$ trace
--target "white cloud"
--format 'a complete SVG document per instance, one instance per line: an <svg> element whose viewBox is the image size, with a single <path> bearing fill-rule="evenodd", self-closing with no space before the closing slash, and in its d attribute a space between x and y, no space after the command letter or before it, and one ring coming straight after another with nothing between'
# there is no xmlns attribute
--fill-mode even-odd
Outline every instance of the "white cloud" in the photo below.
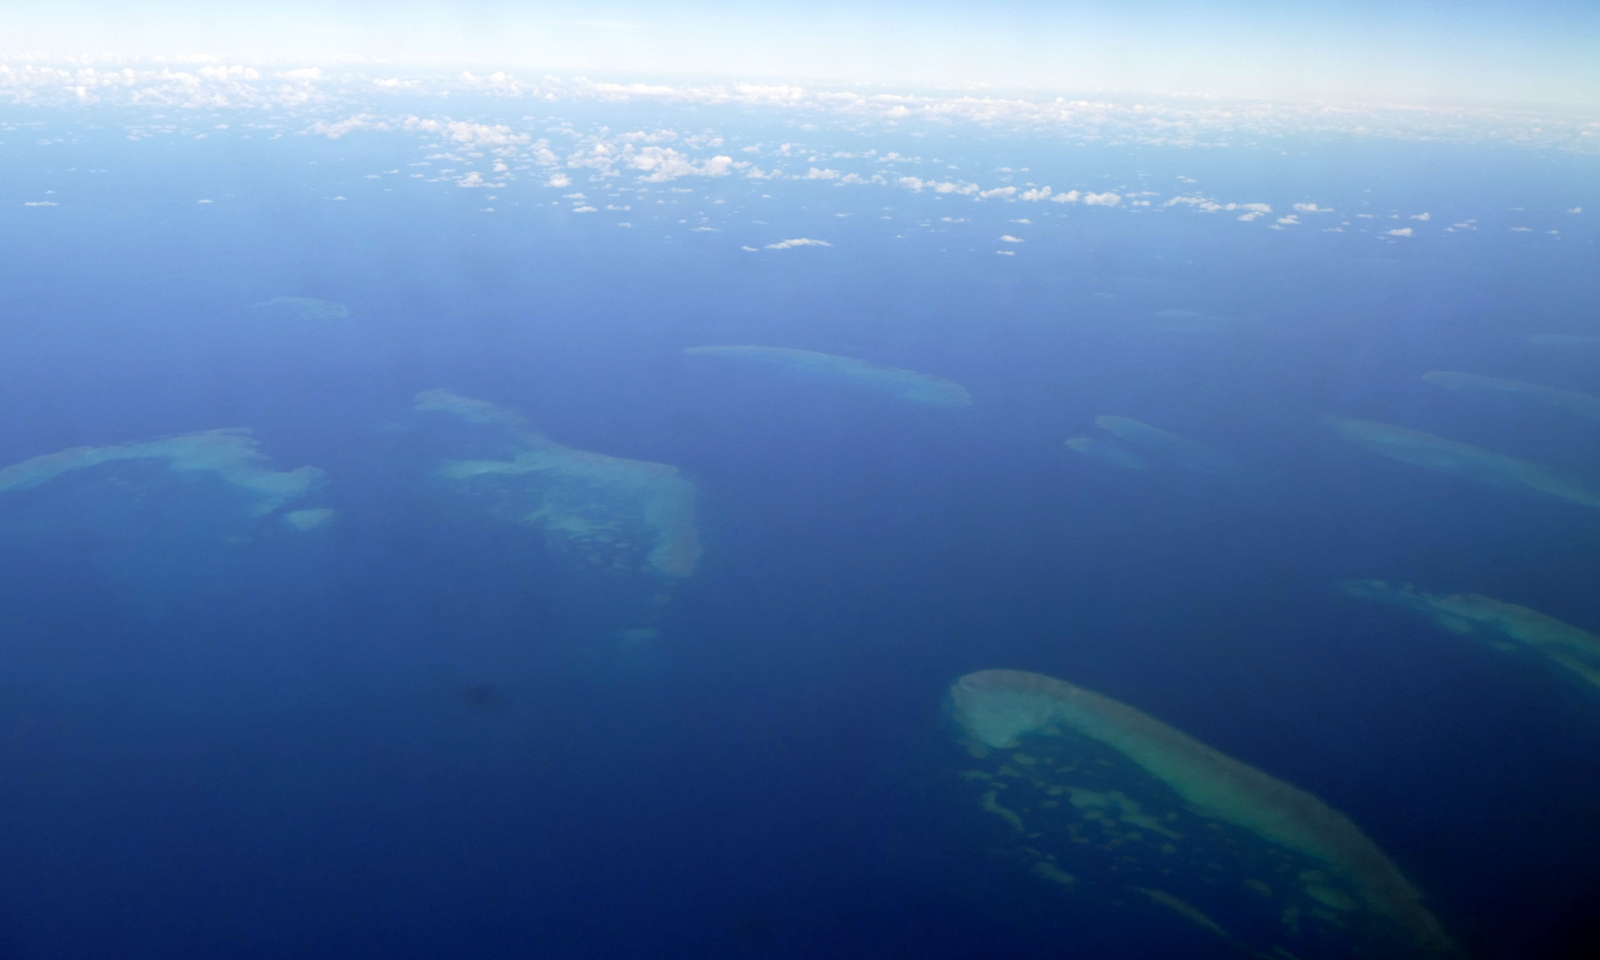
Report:
<svg viewBox="0 0 1600 960"><path fill-rule="evenodd" d="M759 252L758 248L746 245L742 245L740 248L741 250L749 252Z"/></svg>
<svg viewBox="0 0 1600 960"><path fill-rule="evenodd" d="M1570 214L1581 214L1583 211L1581 206L1579 207L1574 207L1567 210L1566 212Z"/></svg>
<svg viewBox="0 0 1600 960"><path fill-rule="evenodd" d="M985 199L995 197L1010 198L1017 192L1017 188L1013 186L1007 186L979 192L978 196Z"/></svg>
<svg viewBox="0 0 1600 960"><path fill-rule="evenodd" d="M496 148L509 148L527 144L531 141L530 135L514 133L511 128L502 124L488 125L448 119L423 119L411 114L402 121L400 128L408 132L441 134L456 144L477 149Z"/></svg>
<svg viewBox="0 0 1600 960"><path fill-rule="evenodd" d="M943 182L907 176L898 178L896 182L899 186L916 191L928 189L941 194L950 194L967 195L976 193L980 190L977 185L963 181L959 182Z"/></svg>
<svg viewBox="0 0 1600 960"><path fill-rule="evenodd" d="M1431 214L1427 212L1424 212L1420 214L1412 215L1410 219L1422 221L1427 221L1431 219Z"/></svg>
<svg viewBox="0 0 1600 960"><path fill-rule="evenodd" d="M1298 225L1300 222L1297 215L1293 214L1290 214L1277 219L1277 224L1286 225Z"/></svg>
<svg viewBox="0 0 1600 960"><path fill-rule="evenodd" d="M1026 241L1010 235L1003 235L998 239L1003 242L1014 243L1021 243Z"/></svg>
<svg viewBox="0 0 1600 960"><path fill-rule="evenodd" d="M995 252L997 255L1014 256L1016 252L1008 250L996 250Z"/></svg>
<svg viewBox="0 0 1600 960"><path fill-rule="evenodd" d="M1509 229L1512 232L1531 232L1532 228L1526 227L1513 227Z"/></svg>
<svg viewBox="0 0 1600 960"><path fill-rule="evenodd" d="M1063 193L1059 193L1050 198L1054 202L1065 203L1078 202L1080 199L1079 191L1073 190Z"/></svg>
<svg viewBox="0 0 1600 960"><path fill-rule="evenodd" d="M364 113L355 115L344 120L331 123L319 120L313 123L305 132L323 135L331 139L338 139L352 132L360 130L387 130L391 129L387 122L371 114Z"/></svg>
<svg viewBox="0 0 1600 960"><path fill-rule="evenodd" d="M546 182L546 186L554 188L565 188L571 186L572 180L567 175L560 173L552 173Z"/></svg>
<svg viewBox="0 0 1600 960"><path fill-rule="evenodd" d="M1318 101L1231 100L1208 97L1179 97L1153 102L1053 98L1033 100L962 93L954 96L815 88L781 84L627 84L548 76L524 80L507 73L373 77L365 64L279 71L210 62L198 67L176 60L117 63L38 63L15 59L0 65L0 101L46 105L122 104L163 109L299 109L343 104L372 95L441 98L465 94L537 104L625 103L760 107L794 112L801 121L828 115L853 123L894 123L908 118L1030 131L1048 130L1080 142L1125 143L1153 146L1218 147L1292 135L1331 134L1370 139L1496 142L1597 153L1600 145L1591 116L1579 112L1566 117L1504 109L1365 104L1335 108Z"/></svg>
<svg viewBox="0 0 1600 960"><path fill-rule="evenodd" d="M1261 215L1271 213L1272 209L1270 205L1263 203L1232 203L1222 204L1210 198L1198 196L1178 196L1167 201L1162 206L1187 205L1193 207L1196 211L1211 213L1222 211L1230 212L1240 210L1247 212L1238 219L1249 221L1256 219Z"/></svg>
<svg viewBox="0 0 1600 960"><path fill-rule="evenodd" d="M597 212L597 208L587 205L583 205L572 208L572 213L578 213Z"/></svg>
<svg viewBox="0 0 1600 960"><path fill-rule="evenodd" d="M1413 228L1406 227L1387 230L1386 234L1390 236L1401 237L1409 237L1413 236Z"/></svg>
<svg viewBox="0 0 1600 960"><path fill-rule="evenodd" d="M780 250L808 246L831 247L831 242L806 238L784 239L779 242L766 245L766 249L773 249Z"/></svg>
<svg viewBox="0 0 1600 960"><path fill-rule="evenodd" d="M1115 206L1121 203L1122 197L1113 192L1098 193L1100 194L1090 193L1084 195L1083 202L1087 205L1094 205Z"/></svg>
<svg viewBox="0 0 1600 960"><path fill-rule="evenodd" d="M1323 208L1318 206L1314 201L1310 203L1294 203L1293 209L1302 213L1324 213L1333 212L1331 208Z"/></svg>
<svg viewBox="0 0 1600 960"><path fill-rule="evenodd" d="M734 163L730 156L718 155L697 164L687 156L671 148L649 146L639 151L628 159L628 165L634 169L645 171L646 175L639 178L642 182L661 183L685 176L701 176L714 177L726 175Z"/></svg>
<svg viewBox="0 0 1600 960"><path fill-rule="evenodd" d="M809 170L805 178L809 180L836 179L841 177L841 171L833 169L820 169L813 166Z"/></svg>
<svg viewBox="0 0 1600 960"><path fill-rule="evenodd" d="M23 206L34 207L50 207L58 205L55 201L32 201L30 202L24 202Z"/></svg>

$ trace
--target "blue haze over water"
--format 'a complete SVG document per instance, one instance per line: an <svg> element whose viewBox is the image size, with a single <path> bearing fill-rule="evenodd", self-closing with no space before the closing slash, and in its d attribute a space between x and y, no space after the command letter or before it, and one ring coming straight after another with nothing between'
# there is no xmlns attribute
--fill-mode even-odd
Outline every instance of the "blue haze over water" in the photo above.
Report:
<svg viewBox="0 0 1600 960"><path fill-rule="evenodd" d="M1580 680L1339 591L1341 581L1372 578L1500 598L1600 632L1600 510L1385 460L1325 427L1329 413L1407 426L1600 481L1600 425L1492 394L1439 390L1420 374L1456 370L1600 394L1594 155L1532 146L1295 134L1218 148L1103 142L976 124L802 125L778 112L631 104L455 104L453 114L527 131L674 128L724 138L704 151L769 166L777 144L806 141L786 180L688 174L641 184L639 169L465 187L436 170L493 162L493 145L435 143L394 126L325 137L299 116L275 140L229 112L155 118L134 108L7 107L0 154L0 464L81 447L248 426L274 471L316 465L328 484L297 506L332 507L333 522L306 532L247 512L216 476L130 460L73 472L0 497L0 957L1229 957L1237 948L1176 916L1085 909L986 859L952 787L943 695L956 676L992 667L1037 671L1104 692L1321 798L1360 825L1405 871L1455 938L1480 956L1517 957L1600 888L1600 695ZM559 445L676 467L694 486L702 558L690 577L604 569L463 496L436 473L461 430L412 410L417 393L438 388L513 410ZM921 372L967 387L972 406L953 409L683 350L708 343L801 348ZM1107 465L1064 447L1102 415L1129 416L1225 452L1250 478ZM1117 204L1058 203L804 176L868 149L924 158L898 175L1117 193ZM1264 219L1166 201L1200 195L1271 205ZM278 296L342 303L344 316L303 315ZM1277 228L1297 202L1332 208Z"/></svg>

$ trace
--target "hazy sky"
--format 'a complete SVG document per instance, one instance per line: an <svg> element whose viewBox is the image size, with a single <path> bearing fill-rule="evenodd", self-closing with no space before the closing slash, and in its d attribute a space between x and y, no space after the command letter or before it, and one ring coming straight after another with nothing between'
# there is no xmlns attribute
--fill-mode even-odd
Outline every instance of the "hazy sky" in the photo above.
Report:
<svg viewBox="0 0 1600 960"><path fill-rule="evenodd" d="M967 85L1071 91L1183 92L1235 96L1383 99L1417 102L1494 101L1600 104L1600 2L1567 0L1226 0L1219 2L990 0L986 2L687 0L678 3L341 0L230 3L214 0L9 0L0 7L0 55L211 55L237 60L375 58L396 62L636 78L652 76L876 81L900 85Z"/></svg>

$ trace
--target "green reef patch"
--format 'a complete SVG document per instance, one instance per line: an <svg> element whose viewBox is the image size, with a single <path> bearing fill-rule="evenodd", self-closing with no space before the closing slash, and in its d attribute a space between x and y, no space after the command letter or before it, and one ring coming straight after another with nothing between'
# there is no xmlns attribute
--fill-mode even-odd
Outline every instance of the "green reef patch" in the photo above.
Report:
<svg viewBox="0 0 1600 960"><path fill-rule="evenodd" d="M310 465L289 471L273 471L264 466L266 460L249 430L237 428L212 430L149 441L113 445L73 447L0 468L0 492L24 490L47 483L63 475L121 461L164 462L170 471L181 474L210 474L249 497L249 514L266 515L321 488L326 482L326 472ZM296 529L310 529L292 521Z"/></svg>
<svg viewBox="0 0 1600 960"><path fill-rule="evenodd" d="M1095 419L1095 426L1116 439L1081 437L1066 440L1065 445L1076 452L1110 465L1126 468L1139 469L1154 464L1176 467L1187 471L1239 481L1258 482L1263 479L1257 472L1216 449L1132 418L1103 414Z"/></svg>
<svg viewBox="0 0 1600 960"><path fill-rule="evenodd" d="M1385 423L1331 415L1324 422L1341 437L1396 461L1510 490L1548 495L1590 507L1600 508L1600 487L1540 465L1421 431Z"/></svg>
<svg viewBox="0 0 1600 960"><path fill-rule="evenodd" d="M692 574L702 552L695 524L695 487L672 466L611 456L564 446L543 436L513 410L435 389L417 395L416 410L447 415L489 433L500 453L493 458L445 461L435 473L455 489L479 499L496 518L541 530L549 546L591 566L620 572L642 570L678 579Z"/></svg>
<svg viewBox="0 0 1600 960"><path fill-rule="evenodd" d="M1500 651L1530 650L1595 688L1600 690L1600 636L1527 607L1476 594L1435 595L1423 592L1408 584L1394 585L1381 580L1354 580L1341 584L1341 590L1349 596L1385 603L1418 613L1452 633L1475 638Z"/></svg>
<svg viewBox="0 0 1600 960"><path fill-rule="evenodd" d="M1580 392L1519 381L1451 371L1435 371L1423 374L1422 379L1430 384L1454 391L1496 394L1545 407L1581 419L1600 424L1600 398Z"/></svg>
<svg viewBox="0 0 1600 960"><path fill-rule="evenodd" d="M955 735L967 758L952 771L961 803L983 822L986 848L1046 890L1144 925L1155 915L1203 940L1225 942L1244 956L1318 960L1447 956L1456 952L1452 941L1399 868L1350 820L1311 795L1232 758L1125 704L1050 677L1018 671L989 670L961 677L949 691Z"/></svg>
<svg viewBox="0 0 1600 960"><path fill-rule="evenodd" d="M794 376L831 382L892 396L905 401L934 407L959 408L971 406L973 400L966 388L948 380L906 369L875 364L854 358L800 349L758 346L699 346L685 349L685 354L733 359L773 367Z"/></svg>

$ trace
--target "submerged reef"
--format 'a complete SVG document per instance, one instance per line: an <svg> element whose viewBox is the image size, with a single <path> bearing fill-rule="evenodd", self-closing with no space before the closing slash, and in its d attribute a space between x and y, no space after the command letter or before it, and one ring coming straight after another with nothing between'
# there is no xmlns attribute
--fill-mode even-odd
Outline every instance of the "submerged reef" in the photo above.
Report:
<svg viewBox="0 0 1600 960"><path fill-rule="evenodd" d="M1531 401L1576 417L1600 424L1600 398L1579 392L1518 381L1458 372L1435 371L1423 374L1422 379L1429 383L1452 390L1472 390L1505 394Z"/></svg>
<svg viewBox="0 0 1600 960"><path fill-rule="evenodd" d="M247 429L221 429L138 443L92 447L77 447L37 457L0 469L0 492L21 490L37 486L61 475L112 461L165 460L170 470L182 472L211 472L228 484L247 492L252 498L251 515L264 515L319 488L327 481L325 472L315 467L307 466L284 472L270 471L259 464L266 459Z"/></svg>
<svg viewBox="0 0 1600 960"><path fill-rule="evenodd" d="M1149 325L1152 331L1166 333L1210 334L1237 330L1244 324L1240 319L1181 308L1168 308L1153 312Z"/></svg>
<svg viewBox="0 0 1600 960"><path fill-rule="evenodd" d="M478 494L488 497L497 516L544 530L553 542L571 549L595 563L619 569L636 568L642 560L651 570L676 578L691 575L702 552L695 525L695 487L673 467L574 449L549 440L533 429L519 413L492 404L436 390L417 395L416 410L449 414L472 424L492 427L498 435L508 458L446 461L437 471L439 477L473 486Z"/></svg>
<svg viewBox="0 0 1600 960"><path fill-rule="evenodd" d="M1215 449L1131 418L1107 415L1096 417L1095 425L1123 442L1091 438L1074 438L1064 442L1069 448L1107 463L1128 468L1143 468L1153 461L1169 463L1194 472L1240 480L1260 480L1256 473Z"/></svg>
<svg viewBox="0 0 1600 960"><path fill-rule="evenodd" d="M289 315L304 320L342 319L348 316L348 308L343 304L331 301L304 297L285 297L274 298L252 306L253 310Z"/></svg>
<svg viewBox="0 0 1600 960"><path fill-rule="evenodd" d="M1543 493L1587 506L1600 508L1600 488L1539 465L1420 431L1384 423L1330 415L1324 421L1341 436L1392 459L1444 473L1460 476L1502 488Z"/></svg>
<svg viewBox="0 0 1600 960"><path fill-rule="evenodd" d="M286 512L283 516L283 521L292 528L304 532L323 528L331 524L335 516L335 511L330 508L313 508Z"/></svg>
<svg viewBox="0 0 1600 960"><path fill-rule="evenodd" d="M840 382L893 396L903 400L936 407L957 408L970 406L973 400L965 387L947 380L905 369L878 365L853 358L799 349L755 346L700 346L684 349L686 354L740 359L772 365L796 375Z"/></svg>
<svg viewBox="0 0 1600 960"><path fill-rule="evenodd" d="M1119 444L1101 439L1088 437L1079 437L1065 440L1064 445L1076 452L1111 465L1131 469L1142 469L1148 466L1147 462L1132 450Z"/></svg>
<svg viewBox="0 0 1600 960"><path fill-rule="evenodd" d="M1527 342L1536 346L1565 347L1600 347L1600 334L1532 334L1527 336Z"/></svg>
<svg viewBox="0 0 1600 960"><path fill-rule="evenodd" d="M1595 687L1600 689L1600 636L1526 607L1475 594L1434 595L1420 591L1408 584L1394 585L1381 580L1354 580L1341 584L1341 589L1350 596L1387 603L1420 613L1452 633L1476 637L1499 649L1529 648Z"/></svg>
<svg viewBox="0 0 1600 960"><path fill-rule="evenodd" d="M1253 956L1314 958L1427 956L1454 952L1453 943L1404 874L1355 824L1314 796L1224 754L1126 704L1048 676L1012 670L986 670L961 677L949 690L959 737L979 766L959 775L978 795L976 808L992 815L1016 861L1070 895L1115 901L1130 891Z"/></svg>

